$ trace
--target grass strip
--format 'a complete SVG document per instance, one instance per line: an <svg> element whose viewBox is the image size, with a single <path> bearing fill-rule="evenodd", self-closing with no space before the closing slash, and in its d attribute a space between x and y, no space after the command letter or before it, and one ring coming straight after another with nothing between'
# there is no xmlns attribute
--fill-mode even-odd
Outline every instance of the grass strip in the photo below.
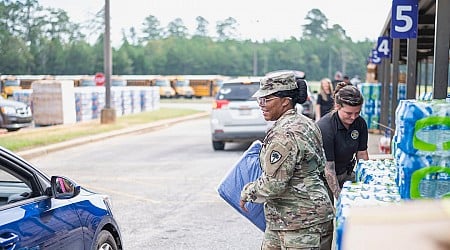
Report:
<svg viewBox="0 0 450 250"><path fill-rule="evenodd" d="M18 131L0 135L0 145L12 151L19 151L52 144L86 136L89 136L112 131L121 129L136 125L140 125L157 121L190 115L202 112L203 111L188 109L166 108L161 108L157 110L121 116L116 118L116 122L111 124L101 124L99 119L67 125L60 125L22 129Z"/></svg>

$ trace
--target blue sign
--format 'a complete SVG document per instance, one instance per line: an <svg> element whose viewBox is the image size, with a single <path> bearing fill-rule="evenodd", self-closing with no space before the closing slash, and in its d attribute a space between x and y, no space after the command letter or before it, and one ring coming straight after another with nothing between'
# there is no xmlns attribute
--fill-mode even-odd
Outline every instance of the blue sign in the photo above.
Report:
<svg viewBox="0 0 450 250"><path fill-rule="evenodd" d="M390 58L391 56L392 40L390 37L384 36L386 37L379 37L376 49L377 53L377 56L381 58Z"/></svg>
<svg viewBox="0 0 450 250"><path fill-rule="evenodd" d="M404 39L411 38L417 38L418 22L418 0L393 0L392 6L391 17L391 38L400 38Z"/></svg>
<svg viewBox="0 0 450 250"><path fill-rule="evenodd" d="M371 53L371 55L369 59L371 63L375 64L379 64L381 63L381 59L378 55L378 51L375 49L373 49Z"/></svg>

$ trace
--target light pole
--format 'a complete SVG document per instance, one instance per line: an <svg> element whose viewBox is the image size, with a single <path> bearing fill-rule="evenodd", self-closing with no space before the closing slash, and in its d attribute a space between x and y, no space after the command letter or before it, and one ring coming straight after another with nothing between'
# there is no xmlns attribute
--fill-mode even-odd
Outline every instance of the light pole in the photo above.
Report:
<svg viewBox="0 0 450 250"><path fill-rule="evenodd" d="M253 44L253 76L257 76L258 72L258 63L257 65L258 58L256 46L256 40Z"/></svg>
<svg viewBox="0 0 450 250"><path fill-rule="evenodd" d="M258 72L258 63L257 40L255 37L253 42L252 40L253 54L253 76L257 76ZM256 22L255 27L257 31L259 27L259 20L256 20Z"/></svg>
<svg viewBox="0 0 450 250"><path fill-rule="evenodd" d="M104 19L105 17L105 22L104 45L104 61L105 83L105 106L103 110L102 108L101 115L101 124L110 123L114 123L116 120L116 113L114 108L111 108L111 86L112 64L112 53L110 37L110 0L105 0L105 8L104 10L105 14Z"/></svg>

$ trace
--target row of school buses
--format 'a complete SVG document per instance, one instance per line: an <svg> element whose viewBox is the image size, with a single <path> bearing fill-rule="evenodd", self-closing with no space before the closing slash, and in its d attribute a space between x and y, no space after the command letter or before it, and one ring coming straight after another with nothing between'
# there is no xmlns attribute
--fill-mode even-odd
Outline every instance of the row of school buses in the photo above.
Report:
<svg viewBox="0 0 450 250"><path fill-rule="evenodd" d="M230 77L219 75L184 75L174 76L152 75L122 75L120 76L112 76L111 81L111 86L159 86L160 98L199 98L213 96L216 94L223 81ZM74 87L101 86L96 80L94 75L58 75L54 76L36 75L26 75L4 76L0 76L1 93L3 97L7 98L12 96L14 91L20 89L30 89L33 81L50 79L59 80L70 80L74 82Z"/></svg>

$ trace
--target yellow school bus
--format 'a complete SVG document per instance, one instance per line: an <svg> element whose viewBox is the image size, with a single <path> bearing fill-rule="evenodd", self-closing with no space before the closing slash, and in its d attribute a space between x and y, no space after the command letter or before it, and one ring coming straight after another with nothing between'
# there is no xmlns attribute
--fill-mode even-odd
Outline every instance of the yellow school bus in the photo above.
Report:
<svg viewBox="0 0 450 250"><path fill-rule="evenodd" d="M127 83L127 86L158 86L159 88L159 92L160 98L171 98L175 96L175 92L170 85L170 84L169 80L164 77L160 75L122 75L121 77L125 79Z"/></svg>
<svg viewBox="0 0 450 250"><path fill-rule="evenodd" d="M1 95L5 98L9 98L13 96L13 92L16 90L19 90L23 88L20 85L20 80L16 78L18 77L12 76L8 76L6 77L1 79L0 81Z"/></svg>
<svg viewBox="0 0 450 250"><path fill-rule="evenodd" d="M186 75L185 78L189 80L189 84L193 89L196 98L209 97L214 96L217 94L218 90L226 77L219 75Z"/></svg>
<svg viewBox="0 0 450 250"><path fill-rule="evenodd" d="M165 78L169 79L170 84L173 89L174 89L175 93L175 97L179 98L180 97L189 98L193 98L194 94L194 90L190 85L190 80L185 78L184 76L168 76Z"/></svg>
<svg viewBox="0 0 450 250"><path fill-rule="evenodd" d="M174 88L172 88L170 81L170 80L164 77L160 76L152 81L152 86L158 86L159 88L160 98L171 98L176 97L176 93Z"/></svg>

